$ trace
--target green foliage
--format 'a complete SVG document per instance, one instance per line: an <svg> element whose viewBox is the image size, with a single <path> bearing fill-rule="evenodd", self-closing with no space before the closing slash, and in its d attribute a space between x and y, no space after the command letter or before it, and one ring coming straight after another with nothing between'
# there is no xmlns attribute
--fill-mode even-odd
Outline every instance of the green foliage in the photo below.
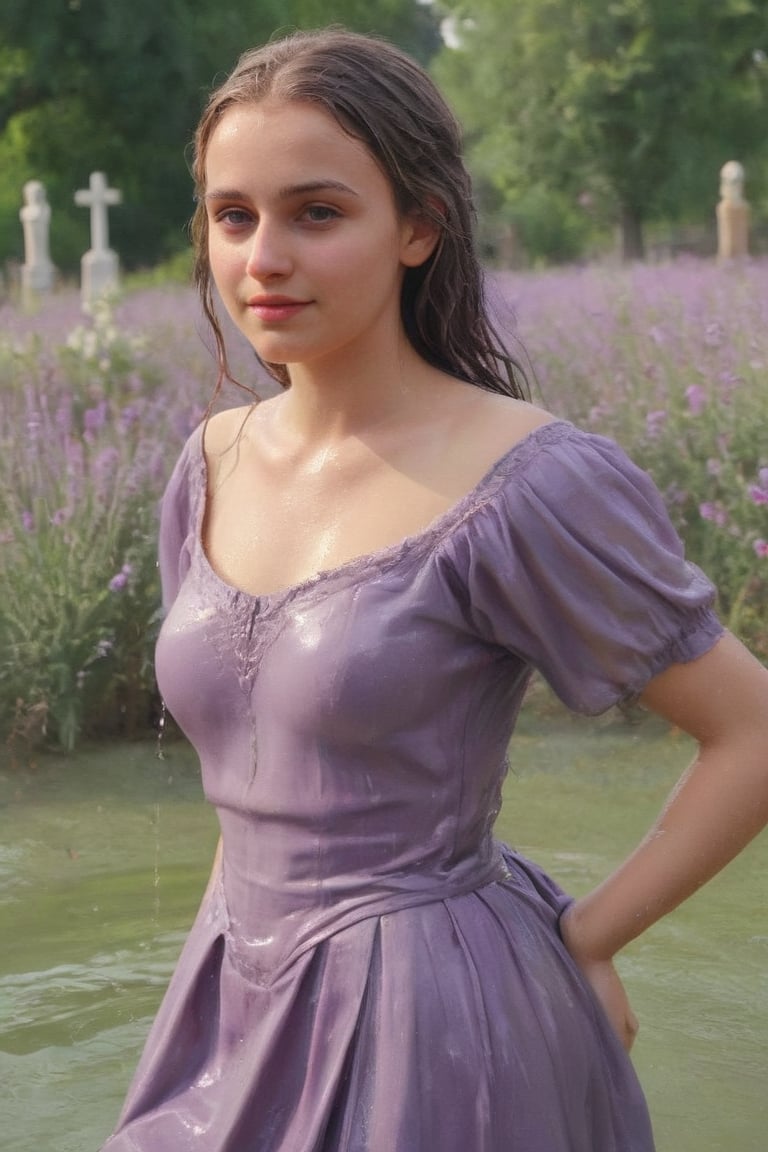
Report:
<svg viewBox="0 0 768 1152"><path fill-rule="evenodd" d="M355 31L383 36L402 47L423 64L427 64L441 44L438 25L432 5L412 0L312 0L286 0L283 9L286 25L306 29L318 28L338 24Z"/></svg>
<svg viewBox="0 0 768 1152"><path fill-rule="evenodd" d="M545 263L565 263L577 259L587 243L591 232L591 223L588 216L563 193L549 189L539 184L527 188L507 209L506 213L524 249Z"/></svg>
<svg viewBox="0 0 768 1152"><path fill-rule="evenodd" d="M110 213L110 240L127 268L152 266L187 247L185 226L193 210L191 182L185 156L208 91L217 78L222 78L243 51L270 38L277 30L323 25L333 21L389 36L426 61L438 46L438 33L432 9L413 0L331 0L260 0L259 4L238 0L212 5L206 0L131 0L131 4L99 0L38 0L33 13L27 0L3 0L0 12L0 161L0 240L0 262L22 256L19 217L22 182L31 177L44 181L52 209L51 254L56 265L72 274L88 244L88 213L73 205L74 190L86 186L90 171L102 170L123 193L123 204Z"/></svg>
<svg viewBox="0 0 768 1152"><path fill-rule="evenodd" d="M111 213L111 239L127 265L154 262L186 243L182 225L191 212L191 190L184 154L204 97L204 90L217 68L229 67L250 32L268 33L271 26L267 5L258 5L264 24L244 10L236 22L223 13L214 27L209 6L200 0L171 0L166 4L137 0L129 5L97 2L64 4L57 0L39 0L33 19L24 0L8 0L0 14L0 40L25 57L26 71L21 79L11 76L0 92L5 131L21 120L28 162L46 186L53 211L52 258L66 270L74 271L88 238L87 213L73 205L73 192L86 184L90 171L101 168L124 193L123 207ZM66 221L76 222L81 238L65 245L59 242L67 234Z"/></svg>
<svg viewBox="0 0 768 1152"><path fill-rule="evenodd" d="M159 591L156 561L158 500L183 439L200 418L213 375L211 361L204 357L201 383L185 347L195 339L194 314L184 316L183 330L169 356L180 376L176 381L159 353L171 346L171 335L160 320L157 295L147 292L145 310L152 318L141 338L116 323L110 303L102 301L89 320L71 329L65 340L55 335L8 338L0 343L0 541L0 732L27 739L43 735L71 750L84 733L144 731L157 705L152 658L158 623ZM165 311L176 309L176 294L166 288Z"/></svg>
<svg viewBox="0 0 768 1152"><path fill-rule="evenodd" d="M179 252L165 261L148 269L140 269L128 275L125 279L125 291L135 291L146 288L156 287L160 288L170 285L191 285L193 276L193 255L191 247Z"/></svg>
<svg viewBox="0 0 768 1152"><path fill-rule="evenodd" d="M532 183L569 196L573 205L585 193L608 221L623 223L626 256L642 256L642 223L657 214L710 216L717 191L717 173L724 160L735 157L748 164L762 149L768 98L768 69L759 48L768 48L768 8L748 0L611 0L518 0L511 6L500 0L479 0L471 5L443 3L457 21L460 48L446 48L435 62L435 74L451 96L467 129L474 161L484 176L493 178L507 200L514 203Z"/></svg>
<svg viewBox="0 0 768 1152"><path fill-rule="evenodd" d="M132 706L128 723L137 723L136 709L147 705L153 689L150 621L155 613L158 595L152 540L156 530L156 512L146 482L135 474L140 429L121 429L115 418L137 386L154 388L151 370L136 357L139 346L115 332L106 309L98 311L92 328L76 330L68 346L57 349L52 363L38 341L1 347L0 370L4 391L3 466L0 488L0 522L3 526L2 577L4 593L0 607L0 711L22 726L33 715L65 749L73 748L85 722L98 726L99 714Z"/></svg>
<svg viewBox="0 0 768 1152"><path fill-rule="evenodd" d="M21 262L24 256L22 234L19 213L23 200L21 191L26 180L30 179L32 170L26 155L25 141L21 138L16 125L14 129L6 132L0 139L0 250L5 258Z"/></svg>

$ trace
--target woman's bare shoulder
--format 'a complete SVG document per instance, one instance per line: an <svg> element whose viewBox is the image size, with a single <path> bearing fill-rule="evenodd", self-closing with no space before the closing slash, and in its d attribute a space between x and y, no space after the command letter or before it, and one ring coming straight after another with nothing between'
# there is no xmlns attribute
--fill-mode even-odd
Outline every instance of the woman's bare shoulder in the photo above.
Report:
<svg viewBox="0 0 768 1152"><path fill-rule="evenodd" d="M481 392L479 396L473 397L470 418L463 423L463 434L469 447L474 444L481 455L487 458L494 459L501 457L538 428L557 419L553 414L529 402L489 392Z"/></svg>
<svg viewBox="0 0 768 1152"><path fill-rule="evenodd" d="M475 385L454 381L445 386L439 417L432 422L420 443L420 468L425 458L430 461L432 481L435 486L456 496L472 489L489 470L538 429L556 420L555 416L531 403L481 389Z"/></svg>
<svg viewBox="0 0 768 1152"><path fill-rule="evenodd" d="M256 405L245 405L222 410L210 416L204 424L203 441L205 456L209 463L216 461L236 443L246 424L256 409Z"/></svg>
<svg viewBox="0 0 768 1152"><path fill-rule="evenodd" d="M499 423L513 436L517 433L525 435L539 426L557 419L555 415L531 402L494 393L484 392L485 408L484 415L494 423Z"/></svg>

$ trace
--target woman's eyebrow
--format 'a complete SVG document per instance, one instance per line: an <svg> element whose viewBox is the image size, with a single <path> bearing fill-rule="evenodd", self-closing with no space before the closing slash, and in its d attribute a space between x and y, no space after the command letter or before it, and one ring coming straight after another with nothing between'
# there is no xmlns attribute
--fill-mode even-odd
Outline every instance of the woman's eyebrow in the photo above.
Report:
<svg viewBox="0 0 768 1152"><path fill-rule="evenodd" d="M284 184L277 194L282 199L288 199L292 196L304 196L309 192L346 192L350 196L358 196L357 192L347 184L343 184L340 180L305 180L300 184Z"/></svg>
<svg viewBox="0 0 768 1152"><path fill-rule="evenodd" d="M356 191L342 182L335 180L321 178L283 186L277 190L278 199L289 199L296 196L325 191L334 191L353 196L360 197ZM205 201L216 200L234 200L239 201L248 200L249 196L239 190L228 188L206 190L203 198Z"/></svg>
<svg viewBox="0 0 768 1152"><path fill-rule="evenodd" d="M248 199L246 195L238 190L222 188L223 189L212 189L205 192L202 198L204 201L215 200L238 200L240 201Z"/></svg>
<svg viewBox="0 0 768 1152"><path fill-rule="evenodd" d="M351 195L358 196L357 192L342 182L331 179L316 179L281 187L277 193L280 198L290 198L294 196L323 191L335 191Z"/></svg>

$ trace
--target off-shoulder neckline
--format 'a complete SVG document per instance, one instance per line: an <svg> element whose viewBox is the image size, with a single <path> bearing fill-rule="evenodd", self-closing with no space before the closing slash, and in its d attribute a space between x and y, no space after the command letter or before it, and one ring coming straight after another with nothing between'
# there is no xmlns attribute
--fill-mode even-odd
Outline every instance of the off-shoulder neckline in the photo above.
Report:
<svg viewBox="0 0 768 1152"><path fill-rule="evenodd" d="M203 539L203 527L206 508L208 469L203 446L204 423L198 426L190 439L190 466L194 480L192 511L194 526L194 548L207 579L229 598L238 600L255 607L261 616L314 589L338 582L354 582L367 572L380 574L394 566L407 554L430 552L439 541L452 534L490 500L509 476L523 468L541 449L578 434L580 430L568 420L553 418L531 429L494 461L478 482L457 501L423 528L394 543L349 559L339 565L319 571L299 582L271 592L256 594L231 584L214 569L206 552Z"/></svg>

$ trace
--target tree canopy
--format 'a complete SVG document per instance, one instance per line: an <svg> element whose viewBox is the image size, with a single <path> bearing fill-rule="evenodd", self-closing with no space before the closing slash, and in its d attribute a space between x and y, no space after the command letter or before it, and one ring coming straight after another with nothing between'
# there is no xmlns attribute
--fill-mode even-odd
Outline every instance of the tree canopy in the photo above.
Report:
<svg viewBox="0 0 768 1152"><path fill-rule="evenodd" d="M749 162L764 146L768 90L768 6L761 0L552 0L472 0L472 4L445 2L442 9L450 15L454 47L443 49L433 68L466 127L475 168L511 217L543 198L554 212L573 213L576 204L592 206L621 224L625 257L643 255L643 224L650 218L705 206L710 214L719 166L731 157Z"/></svg>
<svg viewBox="0 0 768 1152"><path fill-rule="evenodd" d="M123 192L123 204L110 215L110 239L127 267L152 265L185 248L192 187L184 154L210 86L230 69L240 52L280 31L333 24L384 34L430 66L463 122L476 183L488 217L515 230L533 253L556 260L578 255L588 229L621 225L625 256L642 256L645 224L658 219L710 220L717 193L717 171L728 158L747 164L750 195L758 175L768 176L764 131L768 110L768 4L763 0L449 0L167 0L130 0L4 0L0 8L0 263L24 255L19 213L22 184L31 177L44 181L53 210L52 257L59 268L72 273L88 243L88 214L73 205L73 195L98 168ZM453 47L442 46L439 25L447 17Z"/></svg>
<svg viewBox="0 0 768 1152"><path fill-rule="evenodd" d="M55 264L72 271L88 243L88 214L73 205L74 190L87 186L90 171L102 169L123 193L123 204L110 215L110 240L127 266L152 265L186 246L185 225L192 211L192 185L184 155L208 92L217 77L223 77L243 50L269 39L275 32L340 23L347 27L386 35L426 63L440 43L435 12L414 0L221 0L133 0L129 3L96 0L5 0L0 8L0 261L23 256L19 216L22 185L30 178L40 179L46 186L53 213L51 248Z"/></svg>

